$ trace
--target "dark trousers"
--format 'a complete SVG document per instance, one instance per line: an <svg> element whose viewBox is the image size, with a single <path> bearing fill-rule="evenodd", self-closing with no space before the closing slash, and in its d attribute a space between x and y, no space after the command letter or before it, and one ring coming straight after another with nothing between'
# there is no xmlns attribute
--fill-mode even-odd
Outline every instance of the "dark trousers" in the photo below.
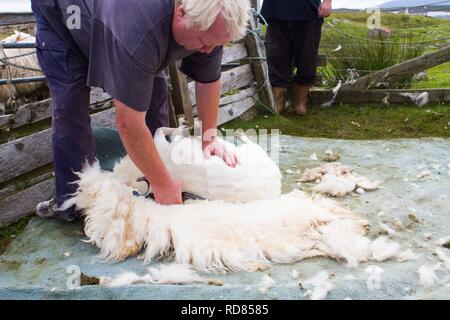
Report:
<svg viewBox="0 0 450 320"><path fill-rule="evenodd" d="M293 74L294 67L297 69L294 75L294 79L297 84L310 86L314 84L316 77L316 73L318 53L321 37L321 29L323 20L318 18L302 21L286 21L271 19L268 21L268 25L265 42L268 67L269 67L269 78L272 86L281 87L287 87L290 80Z"/></svg>
<svg viewBox="0 0 450 320"><path fill-rule="evenodd" d="M53 157L56 185L56 199L58 207L75 192L78 186L72 182L78 179L74 172L79 172L86 162L91 163L95 160L95 145L91 127L89 112L90 100L90 88L87 84L87 80L89 63L87 59L60 37L43 15L38 5L32 0L32 7L36 20L36 43L37 55L40 66L46 77L51 93L53 105L52 114L52 137ZM165 75L161 72L154 81L153 95L149 110L146 115L146 122L153 135L159 127L168 126L169 122L169 116L167 100L168 96L168 88ZM57 212L62 216L68 218L78 217L79 213L73 207L63 212Z"/></svg>

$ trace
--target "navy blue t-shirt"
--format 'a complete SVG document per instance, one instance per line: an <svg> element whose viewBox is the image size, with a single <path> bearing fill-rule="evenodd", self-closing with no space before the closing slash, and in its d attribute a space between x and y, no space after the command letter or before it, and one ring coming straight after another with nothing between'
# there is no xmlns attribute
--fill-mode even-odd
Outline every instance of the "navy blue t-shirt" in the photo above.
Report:
<svg viewBox="0 0 450 320"><path fill-rule="evenodd" d="M221 64L223 52L223 47L217 47L209 54L189 51L177 44L172 35L172 20L174 9L174 0L32 0L38 5L49 23L62 39L88 61L88 81L87 85L102 88L114 98L138 111L145 111L149 108L152 96L153 82L156 75L160 73L172 62L179 59L183 59L181 68L183 72L198 82L207 83L217 81L221 75ZM81 16L81 29L71 29L66 26L66 22L73 13L67 9L74 5L78 6Z"/></svg>
<svg viewBox="0 0 450 320"><path fill-rule="evenodd" d="M307 20L320 17L318 15L318 9L321 3L321 0L264 0L261 12L265 19L274 19L292 21L298 21Z"/></svg>

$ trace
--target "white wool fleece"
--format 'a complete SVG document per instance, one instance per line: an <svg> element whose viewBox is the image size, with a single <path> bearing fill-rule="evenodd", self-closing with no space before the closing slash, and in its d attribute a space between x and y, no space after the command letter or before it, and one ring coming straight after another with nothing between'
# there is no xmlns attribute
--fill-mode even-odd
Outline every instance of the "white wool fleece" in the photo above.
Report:
<svg viewBox="0 0 450 320"><path fill-rule="evenodd" d="M263 270L273 263L292 263L309 257L326 256L347 261L352 267L373 257L371 241L365 237L367 222L336 202L318 195L311 197L299 190L295 190L288 194L279 195L279 170L273 162L265 161L267 168L259 183L259 176L250 170L235 174L243 179L254 180L249 183L263 189L267 196L249 189L243 197L243 188L234 186L242 181L229 182L228 169L224 166L214 175L206 175L208 185L213 187L206 192L216 200L205 201L193 201L182 205L162 206L152 200L132 195L136 187L143 188L134 181L140 174L129 160L123 160L112 172L102 172L98 164L86 168L80 174L79 188L75 196L66 205L74 205L85 210L86 217L85 232L90 242L100 247L100 255L104 260L120 261L136 254L145 247L144 258L147 263L158 257L169 256L177 263L191 266L196 270L218 272ZM200 179L195 180L189 167L182 170L178 168L187 165L173 162L167 167L180 173L178 178L190 183L191 192L199 191L201 187ZM166 150L178 146L182 153L201 152L201 145L188 143L183 138L168 145L164 142ZM251 198L243 203L234 203L217 199L222 197L227 201L232 195L241 200ZM204 163L197 168L200 173L209 165ZM278 178L270 183L266 179L272 175ZM374 258L380 261L383 257L381 253ZM256 148L246 143L248 149ZM163 158L170 162L166 155L162 154ZM218 185L227 190L219 190Z"/></svg>

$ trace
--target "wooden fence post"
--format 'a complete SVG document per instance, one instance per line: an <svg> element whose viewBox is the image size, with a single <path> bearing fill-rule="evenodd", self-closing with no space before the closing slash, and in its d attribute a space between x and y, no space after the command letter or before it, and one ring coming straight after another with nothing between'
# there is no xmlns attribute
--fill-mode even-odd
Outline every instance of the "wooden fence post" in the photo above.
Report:
<svg viewBox="0 0 450 320"><path fill-rule="evenodd" d="M277 110L272 91L270 83L268 79L268 68L267 63L265 60L265 54L263 49L262 44L258 43L263 40L258 38L258 31L256 27L256 23L254 19L250 19L250 34L247 35L246 40L246 44L250 59L253 71L257 84L258 91L258 95L260 100L265 106L270 108L274 113L277 113Z"/></svg>
<svg viewBox="0 0 450 320"><path fill-rule="evenodd" d="M259 12L260 2L260 0L250 0L252 9L257 10L255 11ZM259 17L256 15L252 17L255 22L255 25L258 29L259 25Z"/></svg>
<svg viewBox="0 0 450 320"><path fill-rule="evenodd" d="M194 124L193 110L191 101L190 96L187 78L179 69L180 61L178 61L169 65L169 71L172 87L172 99L176 116L183 114L185 118L186 124L189 128L193 128Z"/></svg>

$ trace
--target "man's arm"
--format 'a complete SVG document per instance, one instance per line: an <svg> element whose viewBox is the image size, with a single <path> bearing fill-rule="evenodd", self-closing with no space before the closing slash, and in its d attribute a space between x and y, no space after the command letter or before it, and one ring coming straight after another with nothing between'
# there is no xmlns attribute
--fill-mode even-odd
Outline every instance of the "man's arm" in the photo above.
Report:
<svg viewBox="0 0 450 320"><path fill-rule="evenodd" d="M197 82L195 84L197 109L199 117L202 122L203 146L205 157L208 158L212 155L216 155L223 159L228 166L235 167L239 162L236 155L229 150L226 150L225 146L217 141L217 122L221 88L221 82L219 79L218 81L206 84Z"/></svg>
<svg viewBox="0 0 450 320"><path fill-rule="evenodd" d="M145 112L139 112L129 107L115 99L116 113L116 127L118 128L121 139L129 156L136 165L147 178L150 183L157 202L166 205L182 203L181 190L181 183L172 179L160 157L153 139L152 135L145 122Z"/></svg>

